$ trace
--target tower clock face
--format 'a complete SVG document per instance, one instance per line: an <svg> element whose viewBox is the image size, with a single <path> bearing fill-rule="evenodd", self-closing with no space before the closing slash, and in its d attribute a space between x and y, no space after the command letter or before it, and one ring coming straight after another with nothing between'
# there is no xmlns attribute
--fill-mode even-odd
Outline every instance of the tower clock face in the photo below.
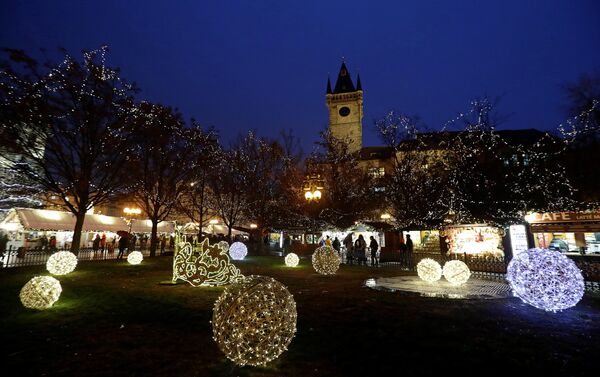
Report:
<svg viewBox="0 0 600 377"><path fill-rule="evenodd" d="M339 109L339 112L340 116L345 117L349 115L350 113L350 108L345 106Z"/></svg>

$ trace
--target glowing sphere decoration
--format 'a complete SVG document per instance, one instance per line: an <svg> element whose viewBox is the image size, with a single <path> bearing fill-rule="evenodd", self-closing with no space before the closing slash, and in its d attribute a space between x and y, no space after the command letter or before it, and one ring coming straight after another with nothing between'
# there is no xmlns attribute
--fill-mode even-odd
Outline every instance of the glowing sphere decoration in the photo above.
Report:
<svg viewBox="0 0 600 377"><path fill-rule="evenodd" d="M240 365L263 365L275 359L286 350L296 332L297 312L294 298L283 284L270 277L264 276L252 275L241 279L227 288L217 300L213 310L213 338L227 358Z"/></svg>
<svg viewBox="0 0 600 377"><path fill-rule="evenodd" d="M468 266L464 262L457 260L453 260L445 263L442 270L443 275L449 283L456 286L461 285L467 282L471 274Z"/></svg>
<svg viewBox="0 0 600 377"><path fill-rule="evenodd" d="M294 253L289 253L285 258L285 262L286 266L291 267L295 267L298 265L299 261L299 257Z"/></svg>
<svg viewBox="0 0 600 377"><path fill-rule="evenodd" d="M312 265L316 272L323 275L332 275L336 273L341 263L341 259L337 252L330 246L321 246L315 250L312 256Z"/></svg>
<svg viewBox="0 0 600 377"><path fill-rule="evenodd" d="M234 260L243 260L247 254L247 249L246 245L241 242L233 242L229 248L229 253L230 257Z"/></svg>
<svg viewBox="0 0 600 377"><path fill-rule="evenodd" d="M530 249L517 255L508 264L506 277L514 294L526 303L543 310L555 312L569 308L577 304L583 296L585 287L581 272L572 260L557 251L545 249Z"/></svg>
<svg viewBox="0 0 600 377"><path fill-rule="evenodd" d="M442 268L440 264L436 261L430 258L423 258L417 265L417 273L420 278L425 281L429 282L433 282L437 281L441 278L442 274Z"/></svg>
<svg viewBox="0 0 600 377"><path fill-rule="evenodd" d="M77 262L77 256L71 252L65 251L61 251L51 255L46 264L46 267L49 272L54 275L65 275L71 272L76 268Z"/></svg>
<svg viewBox="0 0 600 377"><path fill-rule="evenodd" d="M50 308L59 298L62 291L62 288L58 280L49 276L37 276L28 281L21 290L19 296L22 303L25 307L33 309L41 310Z"/></svg>
<svg viewBox="0 0 600 377"><path fill-rule="evenodd" d="M128 254L127 260L130 264L135 265L137 265L141 263L143 259L143 255L141 252L137 251L134 251Z"/></svg>
<svg viewBox="0 0 600 377"><path fill-rule="evenodd" d="M221 241L217 243L218 247L219 247L227 252L229 249L229 243L226 241Z"/></svg>

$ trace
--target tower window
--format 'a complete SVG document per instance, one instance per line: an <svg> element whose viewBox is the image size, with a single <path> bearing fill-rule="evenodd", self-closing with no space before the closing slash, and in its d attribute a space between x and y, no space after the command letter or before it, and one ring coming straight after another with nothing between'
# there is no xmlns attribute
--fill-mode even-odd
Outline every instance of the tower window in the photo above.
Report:
<svg viewBox="0 0 600 377"><path fill-rule="evenodd" d="M339 109L339 112L340 116L345 117L349 115L350 113L350 109L348 107L344 106Z"/></svg>

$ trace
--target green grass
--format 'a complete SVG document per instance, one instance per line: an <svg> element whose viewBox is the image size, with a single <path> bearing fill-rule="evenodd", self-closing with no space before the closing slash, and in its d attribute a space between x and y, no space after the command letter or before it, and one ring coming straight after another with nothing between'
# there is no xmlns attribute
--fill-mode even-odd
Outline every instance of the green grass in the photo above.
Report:
<svg viewBox="0 0 600 377"><path fill-rule="evenodd" d="M296 299L298 312L298 331L289 348L280 358L263 368L238 367L225 358L212 339L211 319L214 302L224 289L220 287L193 287L185 283L170 285L159 284L171 279L171 257L156 257L133 267L125 261L81 262L75 272L60 278L63 290L60 300L48 311L34 311L23 308L18 297L21 287L33 276L47 273L44 266L0 270L0 302L2 351L2 365L23 375L187 376L239 376L427 375L442 372L448 367L490 375L513 373L522 369L566 375L595 375L597 371L596 355L600 354L600 298L587 297L574 308L558 314L547 313L525 305L515 298L496 300L452 300L421 297L417 295L376 291L363 287L364 280L371 277L407 274L393 266L376 269L354 266L343 266L336 276L327 277L316 274L307 260L302 260L298 268L287 268L280 257L253 257L235 263L245 275L256 274L269 275L285 284Z"/></svg>

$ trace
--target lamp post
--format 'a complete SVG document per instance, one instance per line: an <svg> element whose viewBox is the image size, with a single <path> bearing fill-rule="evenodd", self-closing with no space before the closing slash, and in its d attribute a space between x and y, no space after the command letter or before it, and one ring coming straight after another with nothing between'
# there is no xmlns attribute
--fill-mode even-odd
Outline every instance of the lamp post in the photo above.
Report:
<svg viewBox="0 0 600 377"><path fill-rule="evenodd" d="M319 174L311 174L306 177L303 185L304 197L307 201L319 201L322 196L322 190L324 189L323 185L323 181Z"/></svg>
<svg viewBox="0 0 600 377"><path fill-rule="evenodd" d="M141 214L142 210L139 208L133 208L125 207L122 211L126 214L126 218L128 222L129 229L129 233L131 233L132 227L132 221L134 216L139 215Z"/></svg>

